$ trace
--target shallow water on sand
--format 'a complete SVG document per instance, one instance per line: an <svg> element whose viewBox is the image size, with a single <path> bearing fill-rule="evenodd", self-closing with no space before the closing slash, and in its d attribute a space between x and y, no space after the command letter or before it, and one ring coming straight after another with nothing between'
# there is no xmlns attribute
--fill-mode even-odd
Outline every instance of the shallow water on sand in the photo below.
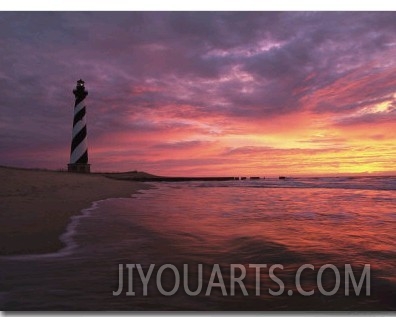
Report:
<svg viewBox="0 0 396 317"><path fill-rule="evenodd" d="M0 258L1 275L0 306L1 310L383 310L395 309L396 274L395 269L396 243L393 236L396 226L396 178L356 178L322 179L274 180L261 181L161 183L128 199L109 199L95 204L97 208L86 212L84 216L75 218L68 234L63 236L68 246L59 253L43 256ZM197 296L187 296L183 290L183 280L177 294L168 297L160 294L155 283L156 270L165 262L175 265L183 277L183 264L188 264L191 290L197 282L197 264L204 264L203 291ZM256 296L254 270L249 269L244 284L249 295L244 297L236 284L236 296L230 296L230 264L243 264L247 269L249 264L284 265L275 274L285 283L285 291L279 296L271 296L267 289L278 290L279 286L268 277L268 269L261 271L261 296ZM142 296L142 287L138 274L135 269L133 286L136 296L126 296L128 279L124 279L124 292L118 296L111 294L118 289L118 264L142 264L145 272L150 264L155 264L154 272L149 284L148 296ZM358 279L365 263L371 266L371 294L367 297L364 287L359 295L344 296L344 264L352 264ZM318 291L316 279L319 268L325 264L334 264L341 272L341 285L335 296L324 296ZM223 297L220 288L214 288L210 296L204 296L212 267L215 263L220 264L228 295ZM315 290L314 296L304 297L296 292L294 276L302 264L314 264L315 270L305 270L301 279L304 290ZM324 279L325 288L330 291L334 286L334 274L328 269ZM167 291L173 288L172 274L164 274L163 286ZM287 295L290 289L294 295Z"/></svg>

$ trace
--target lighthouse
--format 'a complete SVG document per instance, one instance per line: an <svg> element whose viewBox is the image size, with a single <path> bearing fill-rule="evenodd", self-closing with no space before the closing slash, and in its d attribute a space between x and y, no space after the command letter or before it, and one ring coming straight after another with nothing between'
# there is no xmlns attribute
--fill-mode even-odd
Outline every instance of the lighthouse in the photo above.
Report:
<svg viewBox="0 0 396 317"><path fill-rule="evenodd" d="M84 81L80 79L77 81L77 85L73 92L75 99L74 114L72 134L72 139L70 157L70 162L68 165L68 172L90 173L90 164L88 164L88 153L87 138L86 115L86 110L84 101L89 92L85 90Z"/></svg>

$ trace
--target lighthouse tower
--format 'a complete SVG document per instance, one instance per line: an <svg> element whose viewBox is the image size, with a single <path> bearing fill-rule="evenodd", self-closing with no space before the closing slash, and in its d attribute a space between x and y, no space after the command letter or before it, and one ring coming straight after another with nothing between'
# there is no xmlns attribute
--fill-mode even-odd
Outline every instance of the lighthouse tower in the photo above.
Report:
<svg viewBox="0 0 396 317"><path fill-rule="evenodd" d="M88 95L88 91L85 90L84 81L80 79L77 81L77 85L73 92L75 96L74 117L73 123L72 138L70 160L70 164L68 164L68 171L71 172L90 173L90 164L88 164L88 153L87 140L86 115L86 111L84 101L85 97Z"/></svg>

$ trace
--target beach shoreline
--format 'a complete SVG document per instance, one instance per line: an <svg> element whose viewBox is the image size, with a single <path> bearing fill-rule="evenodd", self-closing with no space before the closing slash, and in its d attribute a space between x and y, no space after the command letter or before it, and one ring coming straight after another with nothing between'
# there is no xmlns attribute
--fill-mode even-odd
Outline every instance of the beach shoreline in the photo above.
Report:
<svg viewBox="0 0 396 317"><path fill-rule="evenodd" d="M65 231L73 216L81 214L82 210L91 206L93 202L109 198L125 198L130 197L139 190L151 188L151 186L140 182L111 179L105 175L97 173L85 174L80 174L64 172L0 167L0 177L2 181L0 188L0 223L2 224L0 232L0 255L41 254L55 252L61 249L65 246L60 237Z"/></svg>

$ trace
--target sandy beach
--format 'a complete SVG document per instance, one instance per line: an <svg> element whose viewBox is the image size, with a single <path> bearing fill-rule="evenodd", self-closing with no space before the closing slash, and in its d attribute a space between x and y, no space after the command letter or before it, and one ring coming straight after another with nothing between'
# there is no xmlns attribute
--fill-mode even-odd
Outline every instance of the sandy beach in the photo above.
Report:
<svg viewBox="0 0 396 317"><path fill-rule="evenodd" d="M64 172L19 169L0 167L0 177L2 181L0 187L0 221L1 225L0 236L0 255L42 253L53 252L58 250L63 246L59 238L66 228L71 216L79 214L81 210L90 206L92 202L108 198L129 197L138 190L150 186L137 182L110 179L100 174L76 174Z"/></svg>

